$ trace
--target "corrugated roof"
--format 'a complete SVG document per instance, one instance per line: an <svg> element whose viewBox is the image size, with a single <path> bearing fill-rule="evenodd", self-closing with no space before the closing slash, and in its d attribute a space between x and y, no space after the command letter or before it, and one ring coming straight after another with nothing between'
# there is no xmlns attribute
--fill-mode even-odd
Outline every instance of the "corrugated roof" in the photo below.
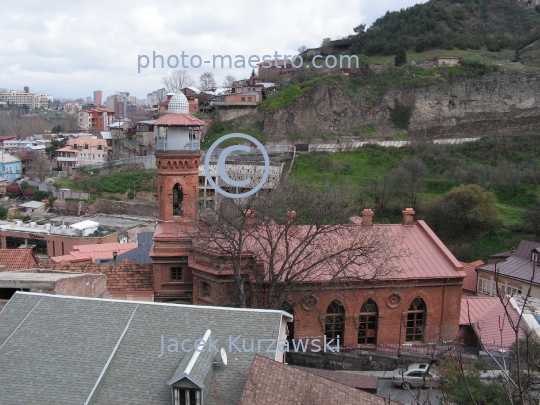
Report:
<svg viewBox="0 0 540 405"><path fill-rule="evenodd" d="M38 208L42 207L47 204L39 201L32 201L19 205L19 207L28 208Z"/></svg>
<svg viewBox="0 0 540 405"><path fill-rule="evenodd" d="M205 124L204 122L196 118L189 114L166 114L154 121L154 125L171 126L204 126Z"/></svg>
<svg viewBox="0 0 540 405"><path fill-rule="evenodd" d="M503 305L498 297L464 297L461 302L460 325L472 325L477 335L484 345L498 345L508 348L511 344L515 342L515 335L513 330L509 324ZM507 308L513 320L517 322L518 314L510 304Z"/></svg>
<svg viewBox="0 0 540 405"><path fill-rule="evenodd" d="M532 250L536 248L540 247L540 242L535 242L522 240L514 253L509 258L502 262L483 265L478 267L478 269L488 272L495 273L495 268L498 274L519 280L529 282L531 281L535 284L540 284L540 270L539 272L536 265L532 260Z"/></svg>
<svg viewBox="0 0 540 405"><path fill-rule="evenodd" d="M71 225L68 226L71 228L79 230L82 230L90 228L99 226L99 223L94 221L89 220L85 220Z"/></svg>
<svg viewBox="0 0 540 405"><path fill-rule="evenodd" d="M0 265L6 266L6 271L23 270L37 267L38 261L36 257L31 249L0 249Z"/></svg>
<svg viewBox="0 0 540 405"><path fill-rule="evenodd" d="M153 232L146 232L137 234L138 243L138 247L132 250L125 252L117 256L117 262L119 263L126 259L139 264L145 264L154 263L149 255L152 246L153 240Z"/></svg>
<svg viewBox="0 0 540 405"><path fill-rule="evenodd" d="M74 246L73 251L66 255L51 257L51 261L55 263L69 262L73 263L90 261L95 263L97 259L113 259L113 252L117 252L118 256L138 247L138 243L105 243L103 244L96 244L80 245Z"/></svg>
<svg viewBox="0 0 540 405"><path fill-rule="evenodd" d="M312 403L313 399L319 399L321 403L347 405L380 405L384 404L393 405L398 403L336 382L320 376L278 362L273 360L256 355L253 361L239 405L260 405L264 404L283 405L302 403L301 398L308 399L306 403Z"/></svg>

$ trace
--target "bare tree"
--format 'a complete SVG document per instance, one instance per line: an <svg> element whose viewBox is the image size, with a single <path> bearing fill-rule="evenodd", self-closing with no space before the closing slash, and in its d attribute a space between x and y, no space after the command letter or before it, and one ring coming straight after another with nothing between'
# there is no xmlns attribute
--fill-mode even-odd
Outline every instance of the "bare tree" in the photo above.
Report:
<svg viewBox="0 0 540 405"><path fill-rule="evenodd" d="M222 86L227 89L231 89L237 80L234 76L230 75L227 75L223 81Z"/></svg>
<svg viewBox="0 0 540 405"><path fill-rule="evenodd" d="M304 45L300 46L298 49L298 53L301 54L307 50L307 47Z"/></svg>
<svg viewBox="0 0 540 405"><path fill-rule="evenodd" d="M372 282L398 271L391 263L408 254L395 246L396 240L385 235L384 228L354 225L349 222L351 216L358 213L352 202L355 198L344 189L327 185L323 191L291 183L280 187L268 194L243 200L225 200L214 210L210 209L201 214L194 241L198 248L206 250L210 247L229 262L235 289L236 305L243 307L250 305L250 299L258 308L281 308L286 302L293 307L308 301L315 292L351 282Z"/></svg>
<svg viewBox="0 0 540 405"><path fill-rule="evenodd" d="M162 82L166 88L167 92L177 92L181 90L186 87L192 86L196 83L189 73L185 70L177 70L166 76L162 77Z"/></svg>
<svg viewBox="0 0 540 405"><path fill-rule="evenodd" d="M213 73L209 72L204 72L199 78L199 82L201 90L206 91L212 88L216 88L216 81L215 81Z"/></svg>

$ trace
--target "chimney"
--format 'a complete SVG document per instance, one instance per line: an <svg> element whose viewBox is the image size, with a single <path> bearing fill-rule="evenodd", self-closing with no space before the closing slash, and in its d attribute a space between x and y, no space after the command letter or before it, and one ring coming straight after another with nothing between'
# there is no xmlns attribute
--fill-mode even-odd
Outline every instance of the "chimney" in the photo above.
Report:
<svg viewBox="0 0 540 405"><path fill-rule="evenodd" d="M413 208L406 208L406 209L402 211L403 215L403 225L413 225L414 223L414 218L415 212Z"/></svg>
<svg viewBox="0 0 540 405"><path fill-rule="evenodd" d="M296 220L297 216L296 211L288 211L287 214L287 223L289 227L289 231L295 231L296 227Z"/></svg>
<svg viewBox="0 0 540 405"><path fill-rule="evenodd" d="M249 210L245 210L244 212L246 220L246 223L249 228L252 228L256 226L258 216L258 212L257 211Z"/></svg>
<svg viewBox="0 0 540 405"><path fill-rule="evenodd" d="M373 218L374 212L370 209L364 209L362 212L362 226L369 226L373 225Z"/></svg>

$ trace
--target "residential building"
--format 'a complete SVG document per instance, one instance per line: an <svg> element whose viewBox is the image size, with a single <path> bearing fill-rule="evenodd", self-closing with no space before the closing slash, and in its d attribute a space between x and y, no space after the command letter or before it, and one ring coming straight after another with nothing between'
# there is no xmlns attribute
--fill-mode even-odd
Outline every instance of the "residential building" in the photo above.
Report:
<svg viewBox="0 0 540 405"><path fill-rule="evenodd" d="M21 292L17 292L0 313L0 345L2 349L0 368L5 371L0 378L0 390L3 402L11 404L32 403L39 397L43 403L56 403L108 405L115 403L139 405L174 405L189 404L212 405L237 403L241 396L256 353L243 350L241 339L245 338L244 346L252 342L261 342L260 356L283 363L283 352L270 353L266 350L271 342L286 338L286 323L293 318L283 311L193 306L108 300ZM233 340L240 335L234 346L228 344L230 335ZM228 360L218 352L221 347L228 355ZM40 370L29 377L29 370Z"/></svg>
<svg viewBox="0 0 540 405"><path fill-rule="evenodd" d="M6 193L6 189L8 185L8 184L7 180L1 177L0 178L0 196L4 196Z"/></svg>
<svg viewBox="0 0 540 405"><path fill-rule="evenodd" d="M45 212L47 208L47 204L44 203L39 201L30 201L19 205L19 209L21 210L21 214L30 216L29 215L35 212Z"/></svg>
<svg viewBox="0 0 540 405"><path fill-rule="evenodd" d="M10 104L22 106L25 105L31 109L48 108L49 102L49 96L43 93L35 93L27 91L12 91L10 92L6 92L0 93L0 100L6 102ZM26 87L25 90L29 90Z"/></svg>
<svg viewBox="0 0 540 405"><path fill-rule="evenodd" d="M461 58L459 57L436 57L434 61L437 66L457 66L461 64Z"/></svg>
<svg viewBox="0 0 540 405"><path fill-rule="evenodd" d="M155 120L143 120L136 123L136 140L137 144L141 150L145 152L155 150L156 146L156 135L154 126Z"/></svg>
<svg viewBox="0 0 540 405"><path fill-rule="evenodd" d="M21 160L18 156L5 153L3 151L0 155L0 176L6 180L10 183L22 177L22 164Z"/></svg>
<svg viewBox="0 0 540 405"><path fill-rule="evenodd" d="M100 131L105 131L109 125L114 122L115 111L110 109L104 108L95 107L90 109L84 110L78 113L78 122L79 128L86 130L92 129L96 129Z"/></svg>
<svg viewBox="0 0 540 405"><path fill-rule="evenodd" d="M283 76L290 76L294 73L296 69L293 65L290 59L284 60L283 59L277 60L273 59L265 62L258 63L258 67L257 76L265 81L274 77L278 75Z"/></svg>
<svg viewBox="0 0 540 405"><path fill-rule="evenodd" d="M94 91L94 96L93 101L95 105L96 106L98 107L103 105L103 93L101 90L98 90Z"/></svg>
<svg viewBox="0 0 540 405"><path fill-rule="evenodd" d="M163 101L166 100L167 96L167 92L165 88L163 88L147 94L147 105L151 107L158 104Z"/></svg>
<svg viewBox="0 0 540 405"><path fill-rule="evenodd" d="M64 171L71 172L82 166L107 162L109 151L109 146L107 140L92 136L80 136L76 138L71 138L66 141L66 146L57 150L55 159L56 159L58 168Z"/></svg>
<svg viewBox="0 0 540 405"><path fill-rule="evenodd" d="M40 255L49 256L57 256L64 255L73 250L75 246L86 244L97 244L118 242L118 234L115 232L100 232L94 221L83 221L69 226L63 224L57 225L52 223L48 223L44 225L39 225L34 222L26 224L19 220L12 222L1 221L0 226L1 249L17 249L22 246L32 246L35 252Z"/></svg>
<svg viewBox="0 0 540 405"><path fill-rule="evenodd" d="M540 242L535 242L522 240L517 248L507 259L503 261L485 264L476 268L477 274L477 291L479 295L497 296L498 295L526 294L531 283L531 288L530 296L534 298L540 298L540 254Z"/></svg>
<svg viewBox="0 0 540 405"><path fill-rule="evenodd" d="M30 137L24 140L6 140L3 145L5 150L12 152L29 151L41 152L45 152L45 148L50 145L50 140L36 139L34 137Z"/></svg>
<svg viewBox="0 0 540 405"><path fill-rule="evenodd" d="M462 297L459 334L457 338L457 342L466 346L486 351L497 351L501 350L509 351L510 346L515 342L515 333L508 321L506 310L515 323L518 318L518 313L510 304L505 308L499 297ZM523 331L520 331L520 337L524 337Z"/></svg>
<svg viewBox="0 0 540 405"><path fill-rule="evenodd" d="M264 405L268 404L277 405L300 404L314 404L367 405L399 405L399 403L337 382L316 374L310 373L308 369L301 369L277 362L271 359L256 355L251 366L247 381L239 403L241 405ZM361 380L364 376L354 376Z"/></svg>

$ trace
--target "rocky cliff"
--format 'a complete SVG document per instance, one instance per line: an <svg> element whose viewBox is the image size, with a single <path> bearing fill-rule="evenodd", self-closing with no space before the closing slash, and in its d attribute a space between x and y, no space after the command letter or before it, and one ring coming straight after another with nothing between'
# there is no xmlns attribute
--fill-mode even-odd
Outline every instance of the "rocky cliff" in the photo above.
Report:
<svg viewBox="0 0 540 405"><path fill-rule="evenodd" d="M260 107L248 116L242 117L238 123L241 128L257 121L263 122L263 134L268 141L332 136L385 137L406 133L414 137L439 137L479 135L489 133L513 133L538 131L540 122L540 75L529 70L513 68L474 77L453 76L445 77L438 76L428 80L410 80L383 88L344 77L319 83L311 87L289 105L275 110ZM410 118L404 128L399 128L395 119L391 119L391 110L396 108L396 103L410 110Z"/></svg>

